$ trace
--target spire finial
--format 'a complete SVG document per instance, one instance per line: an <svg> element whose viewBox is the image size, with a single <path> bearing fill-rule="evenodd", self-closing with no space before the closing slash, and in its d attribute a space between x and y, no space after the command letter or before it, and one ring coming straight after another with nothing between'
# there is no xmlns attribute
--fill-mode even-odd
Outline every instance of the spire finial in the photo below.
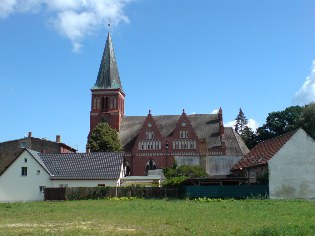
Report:
<svg viewBox="0 0 315 236"><path fill-rule="evenodd" d="M110 32L111 28L111 20L112 19L108 18L108 25L107 23L108 28L108 32Z"/></svg>
<svg viewBox="0 0 315 236"><path fill-rule="evenodd" d="M149 115L151 115L151 110L149 110Z"/></svg>
<svg viewBox="0 0 315 236"><path fill-rule="evenodd" d="M183 115L185 113L185 109L183 109Z"/></svg>

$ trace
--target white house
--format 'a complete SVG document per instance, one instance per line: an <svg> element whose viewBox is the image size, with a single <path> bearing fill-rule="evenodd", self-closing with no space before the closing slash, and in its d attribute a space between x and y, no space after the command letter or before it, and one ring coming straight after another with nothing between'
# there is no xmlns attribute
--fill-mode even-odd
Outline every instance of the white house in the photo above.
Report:
<svg viewBox="0 0 315 236"><path fill-rule="evenodd" d="M262 176L268 169L269 175L269 194L271 199L289 199L293 198L310 199L315 199L315 142L302 128L275 138L267 140L258 144L238 163L231 169L236 172L240 171L253 182L256 177Z"/></svg>
<svg viewBox="0 0 315 236"><path fill-rule="evenodd" d="M56 154L51 154L39 153L25 148L12 163L0 175L0 202L23 201L44 200L44 187L84 187L107 186L119 186L122 177L124 177L123 163L124 153L78 153Z"/></svg>

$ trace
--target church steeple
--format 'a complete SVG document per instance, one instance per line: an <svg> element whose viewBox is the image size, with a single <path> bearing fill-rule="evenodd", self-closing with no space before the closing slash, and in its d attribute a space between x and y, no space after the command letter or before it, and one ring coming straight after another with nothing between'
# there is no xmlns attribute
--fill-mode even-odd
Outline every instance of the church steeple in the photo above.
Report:
<svg viewBox="0 0 315 236"><path fill-rule="evenodd" d="M95 84L92 88L93 89L121 89L122 91L122 87L115 57L114 50L110 33L108 32L106 43L98 73L97 80Z"/></svg>
<svg viewBox="0 0 315 236"><path fill-rule="evenodd" d="M113 128L119 131L122 118L124 115L124 103L125 95L123 91L118 70L115 56L111 36L108 32L105 48L102 57L96 82L91 89L92 95L90 118L90 132L96 127L98 123L102 122L106 122Z"/></svg>

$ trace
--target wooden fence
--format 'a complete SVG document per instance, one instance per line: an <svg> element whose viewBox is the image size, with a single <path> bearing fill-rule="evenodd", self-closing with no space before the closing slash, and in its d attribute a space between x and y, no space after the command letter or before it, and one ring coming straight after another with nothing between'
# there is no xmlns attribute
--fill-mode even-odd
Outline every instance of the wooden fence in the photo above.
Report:
<svg viewBox="0 0 315 236"><path fill-rule="evenodd" d="M45 195L44 200L76 200L93 199L97 199L117 197L127 197L150 198L148 199L155 198L179 198L179 192L177 188L165 188L153 187L131 186L125 187L84 187L50 188L45 188Z"/></svg>
<svg viewBox="0 0 315 236"><path fill-rule="evenodd" d="M45 188L45 200L74 200L95 199L99 199L117 197L131 197L146 198L150 199L155 198L197 198L201 197L214 198L227 198L268 197L269 193L269 189L268 185L243 185L237 186L232 185L230 186L182 186L178 188L154 187L131 186L121 187L80 187L58 188Z"/></svg>

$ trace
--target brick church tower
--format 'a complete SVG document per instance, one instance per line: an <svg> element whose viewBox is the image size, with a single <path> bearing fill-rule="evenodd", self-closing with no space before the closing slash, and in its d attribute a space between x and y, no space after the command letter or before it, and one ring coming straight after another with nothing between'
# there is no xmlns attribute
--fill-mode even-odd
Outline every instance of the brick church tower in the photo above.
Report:
<svg viewBox="0 0 315 236"><path fill-rule="evenodd" d="M119 131L121 121L124 115L124 101L125 95L123 91L118 70L111 38L110 33L108 33L106 43L101 62L96 82L91 89L92 95L91 103L90 120L90 132L96 127L99 122L105 122L109 123L111 127Z"/></svg>

